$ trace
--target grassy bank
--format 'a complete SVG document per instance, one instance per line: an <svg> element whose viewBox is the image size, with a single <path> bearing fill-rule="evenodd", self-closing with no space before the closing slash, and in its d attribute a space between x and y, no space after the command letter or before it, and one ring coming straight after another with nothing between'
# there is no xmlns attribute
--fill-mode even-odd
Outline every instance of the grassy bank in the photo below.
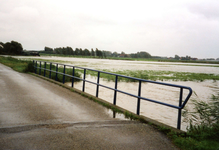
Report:
<svg viewBox="0 0 219 150"><path fill-rule="evenodd" d="M56 81L63 82L63 75L59 74L57 74L57 76L55 72L51 72L51 79L58 80ZM37 68L36 73L44 76L49 78L50 76L50 71L49 71L42 69L38 69ZM75 69L74 75L76 78L74 78L74 82L76 82L80 81L80 79L76 79L79 78L81 78L81 73L77 70ZM73 69L71 68L65 68L65 74L70 75L72 75L73 71ZM65 76L64 79L65 82L72 82L73 79L71 77ZM44 68L50 70L50 64L46 64L46 68L44 63L43 65L42 63L41 68ZM59 66L57 72L63 73L64 72L64 68ZM51 69L52 71L56 71L56 67L55 65L51 65ZM38 66L39 68L39 63Z"/></svg>
<svg viewBox="0 0 219 150"><path fill-rule="evenodd" d="M0 55L0 63L1 63L12 68L13 70L24 73L29 72L33 72L32 61L26 61L20 60L10 57L1 57Z"/></svg>
<svg viewBox="0 0 219 150"><path fill-rule="evenodd" d="M0 63L1 63L7 66L12 68L14 70L23 73L31 72L35 72L34 68L33 67L33 62L31 61L20 60L10 57L0 57ZM51 72L51 78L60 82L63 82L63 75L59 74L57 74L57 79L56 77L56 73ZM39 74L44 75L44 71L42 68L41 70L37 69L36 73ZM70 69L66 68L66 74L72 75L72 69ZM71 82L72 80L72 78L66 77L65 78L65 82ZM49 78L50 74L50 72L49 71L45 71L45 76ZM81 76L79 72L75 72L75 76L79 78ZM52 65L51 68L54 71L56 71L56 66ZM48 63L46 66L46 69L50 69L50 65ZM63 68L59 68L58 72L63 72ZM79 81L78 79L74 79L75 82ZM44 67L44 66L45 65L41 66ZM38 66L39 68L39 65Z"/></svg>
<svg viewBox="0 0 219 150"><path fill-rule="evenodd" d="M213 95L211 99L207 102L194 100L193 103L194 107L192 111L185 111L184 115L190 123L190 127L185 135L180 135L178 136L171 133L167 134L173 139L174 143L182 149L189 150L219 150L219 92L217 96Z"/></svg>

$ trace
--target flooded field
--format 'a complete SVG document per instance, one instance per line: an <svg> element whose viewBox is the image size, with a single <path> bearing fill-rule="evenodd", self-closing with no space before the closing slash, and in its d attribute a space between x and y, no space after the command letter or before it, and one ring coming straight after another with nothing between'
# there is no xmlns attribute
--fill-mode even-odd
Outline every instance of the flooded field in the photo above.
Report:
<svg viewBox="0 0 219 150"><path fill-rule="evenodd" d="M65 64L70 64L76 66L85 67L100 70L104 69L111 70L157 70L164 71L185 72L202 73L215 74L219 74L219 65L209 64L183 63L159 62L137 61L112 60L102 59L86 59L80 58L58 57L38 57L38 59L43 59L49 61L54 61ZM174 127L178 126L177 125L177 116L178 110L168 107L141 100L140 114L156 120ZM141 96L167 103L174 105L178 105L179 97L179 89L165 86L157 85L149 83L142 83L142 89ZM202 82L192 81L164 81L165 83L169 83L179 85L187 86L193 88L193 93L190 99L191 100L193 99L207 101L209 100L212 94L216 94L219 90L219 80L206 80ZM117 92L117 105L124 108L136 113L137 99ZM138 82L118 82L118 89L127 92L137 95L138 93ZM99 92L99 97L113 103L114 91L104 88L100 87ZM85 83L85 92L96 95L96 85ZM107 81L104 79L100 79L100 84L110 87L114 88L116 84L112 81ZM86 76L86 79L90 81L96 82L98 78L91 76ZM76 82L74 87L81 90L82 88L82 82ZM186 130L187 124L182 122L182 130ZM36 57L18 57L24 59L36 59ZM189 108L193 107L190 100L186 105ZM185 89L183 99L185 99L185 96L189 93ZM72 83L66 83L70 85Z"/></svg>

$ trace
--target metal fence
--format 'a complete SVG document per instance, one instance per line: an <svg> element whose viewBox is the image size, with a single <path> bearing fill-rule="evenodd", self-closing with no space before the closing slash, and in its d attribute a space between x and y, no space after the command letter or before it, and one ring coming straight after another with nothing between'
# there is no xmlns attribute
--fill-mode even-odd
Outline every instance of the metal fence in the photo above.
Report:
<svg viewBox="0 0 219 150"><path fill-rule="evenodd" d="M136 98L137 100L137 109L136 114L140 116L140 104L141 100L149 101L155 103L167 106L173 108L178 109L178 111L177 128L180 129L181 125L181 116L182 110L185 106L192 94L192 89L189 87L178 85L171 84L160 82L147 80L121 75L108 72L101 71L87 68L69 65L51 62L33 60L34 67L35 69L35 73L37 73L37 68L40 76L43 69L43 75L45 76L46 71L50 72L49 73L49 78L51 78L51 73L55 73L55 80L57 80L57 75L59 74L63 75L63 85L65 82L65 78L66 76L72 78L72 85L70 86L74 87L74 79L78 79L82 81L83 83L82 87L82 91L85 92L85 84L86 82L97 85L96 86L96 97L98 97L99 91L99 87L103 87L114 91L113 104L116 105L117 96L117 92L119 92ZM178 106L166 103L144 97L141 97L142 86L142 82L157 84L169 87L174 87L179 89L179 104ZM122 91L117 89L118 79L118 77L128 78L136 81L139 82L138 87L138 95L136 95ZM115 76L115 88L112 88L105 85L103 85L99 83L100 79L100 75L101 73L108 74L114 76ZM97 81L95 82L90 81L86 80L86 71L88 70L97 72ZM76 68L84 70L83 71L83 78L76 77L75 74L75 70ZM66 67L71 68L72 68L72 75L66 74L65 69L66 71ZM183 93L184 89L189 91L187 96L186 96L184 100L183 99ZM63 72L59 72L59 67L63 67ZM54 65L56 69L52 71L52 65ZM48 63L49 65L49 70L47 66L47 65Z"/></svg>

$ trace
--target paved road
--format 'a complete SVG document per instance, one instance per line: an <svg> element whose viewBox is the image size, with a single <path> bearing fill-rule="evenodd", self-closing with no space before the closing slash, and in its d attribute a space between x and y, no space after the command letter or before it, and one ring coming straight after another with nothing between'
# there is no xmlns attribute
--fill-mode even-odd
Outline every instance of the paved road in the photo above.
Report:
<svg viewBox="0 0 219 150"><path fill-rule="evenodd" d="M0 149L73 149L145 149L157 150L159 149L166 150L176 149L168 138L161 133L157 131L149 125L140 123L136 121L122 120L112 118L107 109L79 95L59 86L28 74L24 74L16 72L9 68L1 64L0 65Z"/></svg>

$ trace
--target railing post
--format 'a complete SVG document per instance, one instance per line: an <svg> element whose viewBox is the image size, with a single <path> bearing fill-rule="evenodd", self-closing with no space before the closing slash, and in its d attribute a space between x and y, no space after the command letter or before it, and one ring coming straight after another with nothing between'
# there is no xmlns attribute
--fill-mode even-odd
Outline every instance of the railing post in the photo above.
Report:
<svg viewBox="0 0 219 150"><path fill-rule="evenodd" d="M33 59L33 69L35 69L35 61Z"/></svg>
<svg viewBox="0 0 219 150"><path fill-rule="evenodd" d="M140 115L140 100L142 99L138 98L137 107L137 113L136 111L137 115ZM141 95L141 80L139 80L139 85L138 94L139 98Z"/></svg>
<svg viewBox="0 0 219 150"><path fill-rule="evenodd" d="M44 76L45 78L46 69L45 71L46 67L46 62L44 62Z"/></svg>
<svg viewBox="0 0 219 150"><path fill-rule="evenodd" d="M37 60L36 62L35 65L36 63L35 70L35 74L37 74Z"/></svg>
<svg viewBox="0 0 219 150"><path fill-rule="evenodd" d="M39 75L41 75L41 60L40 63Z"/></svg>
<svg viewBox="0 0 219 150"><path fill-rule="evenodd" d="M85 89L85 81L86 73L86 69L84 69L84 71L83 84L82 90L84 93Z"/></svg>
<svg viewBox="0 0 219 150"><path fill-rule="evenodd" d="M58 67L58 63L56 66L56 76L55 80L57 81L57 77Z"/></svg>
<svg viewBox="0 0 219 150"><path fill-rule="evenodd" d="M98 97L99 89L99 84L100 72L98 71L97 84L96 93L96 97Z"/></svg>
<svg viewBox="0 0 219 150"><path fill-rule="evenodd" d="M72 76L74 76L75 72L75 67L73 67L73 69ZM74 87L74 78L72 77L72 87Z"/></svg>
<svg viewBox="0 0 219 150"><path fill-rule="evenodd" d="M65 82L65 68L66 66L64 64L63 75L63 85Z"/></svg>
<svg viewBox="0 0 219 150"><path fill-rule="evenodd" d="M118 76L116 74L115 82L115 86L114 95L114 99L113 104L116 105L116 103L117 91L116 92L117 88Z"/></svg>
<svg viewBox="0 0 219 150"><path fill-rule="evenodd" d="M50 71L49 78L51 78L51 73L52 63L50 63Z"/></svg>
<svg viewBox="0 0 219 150"><path fill-rule="evenodd" d="M180 131L181 125L181 115L182 109L178 109L178 116L177 129L179 129ZM181 107L182 103L183 92L183 88L181 86L180 91L179 103L179 107Z"/></svg>

